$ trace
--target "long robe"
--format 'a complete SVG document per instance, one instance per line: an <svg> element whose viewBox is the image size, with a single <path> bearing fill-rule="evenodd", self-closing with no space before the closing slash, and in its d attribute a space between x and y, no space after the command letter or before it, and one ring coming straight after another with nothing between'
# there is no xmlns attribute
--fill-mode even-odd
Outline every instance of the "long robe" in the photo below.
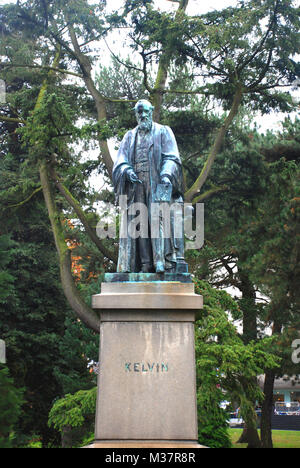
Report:
<svg viewBox="0 0 300 468"><path fill-rule="evenodd" d="M160 182L162 174L168 176L172 183L172 198L171 203L183 203L183 185L182 166L177 145L174 134L170 128L153 122L149 142L148 156L149 158L149 172L151 187L148 210L150 210L150 204L155 201L155 197L157 186ZM122 216L128 216L128 209L135 200L135 184L131 183L127 178L126 173L129 168L134 170L135 156L135 147L137 138L138 126L136 128L127 132L122 141L113 170L113 183L116 196L118 201L121 195L127 195L127 210L123 210ZM117 272L136 272L140 271L140 267L136 239L131 238L128 234L120 238L119 247L119 254ZM170 238L164 241L164 247L165 269L173 267L180 247L172 232Z"/></svg>

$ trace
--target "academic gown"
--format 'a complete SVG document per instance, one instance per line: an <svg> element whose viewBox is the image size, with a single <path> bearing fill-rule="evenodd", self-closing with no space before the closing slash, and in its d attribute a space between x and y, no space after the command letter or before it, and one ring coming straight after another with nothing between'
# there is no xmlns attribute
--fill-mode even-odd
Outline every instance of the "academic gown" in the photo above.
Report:
<svg viewBox="0 0 300 468"><path fill-rule="evenodd" d="M168 126L164 126L153 122L152 126L148 152L149 162L151 191L149 199L149 205L155 201L155 196L157 187L163 175L168 176L172 183L172 196L171 203L183 203L183 186L182 165L175 137L172 131ZM128 225L128 208L135 200L135 184L131 183L126 176L127 169L134 169L135 153L135 146L137 138L138 126L136 128L127 132L122 141L113 169L112 179L118 204L120 195L127 195L127 210L122 210L122 217L127 216L127 227ZM124 237L120 237L117 272L139 272L141 267L137 249L137 242L126 233ZM172 217L171 219L171 234L170 239L165 239L163 243L165 267L167 269L173 268L176 263L176 256L179 248L178 241L174 237L174 226L172 227ZM148 206L148 213L151 207ZM123 218L121 224L125 221Z"/></svg>

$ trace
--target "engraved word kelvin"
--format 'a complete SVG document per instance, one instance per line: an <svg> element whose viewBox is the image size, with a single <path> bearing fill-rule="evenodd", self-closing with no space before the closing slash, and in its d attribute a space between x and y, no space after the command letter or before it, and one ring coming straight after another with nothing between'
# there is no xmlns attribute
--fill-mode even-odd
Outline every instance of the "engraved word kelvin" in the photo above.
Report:
<svg viewBox="0 0 300 468"><path fill-rule="evenodd" d="M168 372L169 368L168 367L168 363L153 363L133 362L135 363L130 362L126 362L125 365L125 371L128 372L139 372L143 373L150 372L157 372L155 373L164 372Z"/></svg>

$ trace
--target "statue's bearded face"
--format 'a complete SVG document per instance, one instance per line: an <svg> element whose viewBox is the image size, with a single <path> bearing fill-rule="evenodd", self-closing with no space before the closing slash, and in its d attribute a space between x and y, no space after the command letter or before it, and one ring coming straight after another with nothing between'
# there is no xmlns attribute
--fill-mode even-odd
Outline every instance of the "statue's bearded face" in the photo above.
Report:
<svg viewBox="0 0 300 468"><path fill-rule="evenodd" d="M136 112L136 116L139 127L141 130L148 131L151 129L152 123L152 115L153 111L151 107L144 104L137 107Z"/></svg>

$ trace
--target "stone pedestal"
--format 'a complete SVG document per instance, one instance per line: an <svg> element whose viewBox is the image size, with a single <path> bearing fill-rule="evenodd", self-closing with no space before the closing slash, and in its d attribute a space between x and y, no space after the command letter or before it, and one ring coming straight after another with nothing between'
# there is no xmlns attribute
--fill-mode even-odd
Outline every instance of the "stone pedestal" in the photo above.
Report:
<svg viewBox="0 0 300 468"><path fill-rule="evenodd" d="M197 447L197 420L194 341L194 328L195 314L202 306L202 297L195 294L193 283L189 283L159 281L149 282L136 281L134 282L116 282L102 283L101 294L93 296L93 307L100 310L101 317L100 340L100 367L96 419L95 443L93 447Z"/></svg>

